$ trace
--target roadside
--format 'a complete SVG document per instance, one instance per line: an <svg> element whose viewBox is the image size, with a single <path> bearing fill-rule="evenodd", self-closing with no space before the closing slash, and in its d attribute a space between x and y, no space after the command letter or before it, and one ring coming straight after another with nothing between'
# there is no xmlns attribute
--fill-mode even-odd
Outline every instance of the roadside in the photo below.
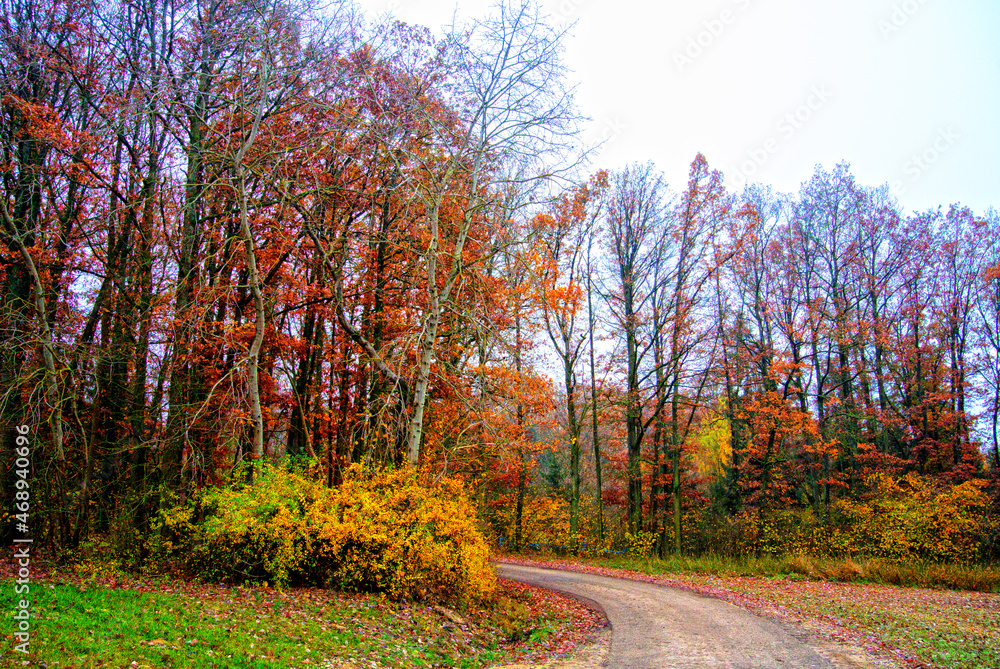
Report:
<svg viewBox="0 0 1000 669"><path fill-rule="evenodd" d="M610 666L608 662L612 638L612 631L609 626L597 631L593 641L582 644L570 652L554 655L544 659L539 659L531 663L521 663L498 665L493 669L599 669Z"/></svg>
<svg viewBox="0 0 1000 669"><path fill-rule="evenodd" d="M577 561L500 558L498 563L517 564L622 578L668 586L727 601L758 615L793 625L833 644L848 644L881 661L892 662L890 666L959 669L980 669L1000 666L1000 595L992 593L961 592L851 583L830 583L785 578L743 577L695 574L652 574L602 567Z"/></svg>
<svg viewBox="0 0 1000 669"><path fill-rule="evenodd" d="M458 610L426 603L399 603L373 594L350 594L315 588L282 588L202 584L160 577L146 578L83 568L38 566L30 585L30 654L14 652L15 590L8 560L0 565L0 666L11 660L24 667L128 667L133 669L169 666L246 668L257 667L343 667L347 668L482 667L502 663L544 662L593 641L604 620L576 600L527 585L501 580L496 604L488 608L469 607Z"/></svg>

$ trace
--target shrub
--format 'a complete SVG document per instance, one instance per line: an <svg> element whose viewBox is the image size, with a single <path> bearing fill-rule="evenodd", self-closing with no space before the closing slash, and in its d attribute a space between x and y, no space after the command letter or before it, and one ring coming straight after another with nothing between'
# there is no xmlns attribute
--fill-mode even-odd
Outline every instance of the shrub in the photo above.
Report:
<svg viewBox="0 0 1000 669"><path fill-rule="evenodd" d="M522 545L551 546L565 546L570 544L569 521L569 505L564 499L553 496L526 496L523 502L522 519L522 532L521 541ZM503 539L503 544L512 545L516 534L516 506L512 497L508 503L497 506L493 520L494 529Z"/></svg>
<svg viewBox="0 0 1000 669"><path fill-rule="evenodd" d="M635 534L626 532L624 536L624 546L628 555L639 557L647 557L651 556L658 542L658 536L655 532L645 531L641 531Z"/></svg>
<svg viewBox="0 0 1000 669"><path fill-rule="evenodd" d="M207 491L191 501L166 508L160 515L160 532L151 547L163 563L180 564L185 570L211 581L330 586L353 591L383 592L393 598L475 604L489 598L495 589L496 575L489 561L488 546L477 526L474 511L459 481L445 479L433 484L422 481L418 473L407 471L364 472L360 467L351 467L341 487L330 489L282 469L264 467L255 485L236 484Z"/></svg>
<svg viewBox="0 0 1000 669"><path fill-rule="evenodd" d="M862 501L840 500L834 506L837 525L844 528L852 551L900 560L926 559L933 561L948 560L966 562L978 559L991 527L988 515L989 499L984 491L985 483L974 479L954 486L941 485L932 480L911 474L898 480L879 474L869 480L870 494Z"/></svg>
<svg viewBox="0 0 1000 669"><path fill-rule="evenodd" d="M970 562L992 558L999 523L991 511L985 481L973 479L953 486L912 474L896 479L880 474L867 480L868 492L859 499L842 498L832 503L828 514L819 515L810 507L775 509L745 509L734 516L722 516L709 509L684 528L695 538L690 542L693 550L731 555L840 557L865 556L902 560Z"/></svg>

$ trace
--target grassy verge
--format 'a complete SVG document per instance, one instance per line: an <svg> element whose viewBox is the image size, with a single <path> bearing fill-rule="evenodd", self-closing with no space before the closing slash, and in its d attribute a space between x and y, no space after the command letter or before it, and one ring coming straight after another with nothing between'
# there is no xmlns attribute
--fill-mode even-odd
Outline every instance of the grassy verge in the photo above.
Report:
<svg viewBox="0 0 1000 669"><path fill-rule="evenodd" d="M494 608L456 612L439 608L394 603L375 596L348 595L320 590L247 588L161 583L134 584L128 589L52 581L32 582L31 667L183 667L187 668L346 667L481 667L511 660L544 646L567 625L567 613L540 606L535 592L506 582ZM0 636L5 637L3 660L25 659L13 653L14 586L9 580L0 582Z"/></svg>
<svg viewBox="0 0 1000 669"><path fill-rule="evenodd" d="M851 642L904 667L975 669L1000 667L1000 594L940 589L941 581L965 574L976 585L972 568L887 564L873 568L869 562L848 564L844 561L785 560L769 559L675 558L664 560L630 558L626 557L533 562L539 565L644 580L682 588L725 599L761 614L808 626L836 639ZM891 586L897 572L903 582L933 582L937 589ZM866 575L870 582L855 582ZM853 582L833 582L834 577ZM873 584L873 575L883 581ZM530 562L512 557L513 561Z"/></svg>
<svg viewBox="0 0 1000 669"><path fill-rule="evenodd" d="M879 645L898 650L895 656L908 666L959 669L977 669L1000 667L1000 596L990 594L907 588L881 585L841 584L771 580L758 577L733 577L725 580L721 586L766 603L768 612L787 610L804 618L831 621L841 630L847 630Z"/></svg>
<svg viewBox="0 0 1000 669"><path fill-rule="evenodd" d="M697 557L671 556L663 559L616 556L591 558L584 561L602 566L640 571L647 573L689 573L725 576L755 576L843 582L870 583L933 588L937 587L984 592L1000 592L1000 567L993 565L906 563L877 559L844 559L814 558L807 556L775 557L740 557L736 558L709 555Z"/></svg>

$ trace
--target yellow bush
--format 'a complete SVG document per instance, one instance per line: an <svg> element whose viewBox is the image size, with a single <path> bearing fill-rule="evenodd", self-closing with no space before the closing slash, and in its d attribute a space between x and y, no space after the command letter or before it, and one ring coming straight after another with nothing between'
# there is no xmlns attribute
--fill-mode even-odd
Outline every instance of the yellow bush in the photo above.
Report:
<svg viewBox="0 0 1000 669"><path fill-rule="evenodd" d="M341 487L329 489L287 471L267 467L253 486L235 485L207 492L194 502L166 509L161 515L162 535L177 538L159 544L158 551L182 559L187 568L207 579L231 582L266 581L281 585L292 584L334 586L345 590L383 592L393 598L475 603L491 597L497 580L490 562L487 544L476 524L475 512L459 482L447 479L432 484L424 482L412 471L364 472L359 466L349 470Z"/></svg>
<svg viewBox="0 0 1000 669"><path fill-rule="evenodd" d="M881 557L908 560L915 559L969 561L979 558L980 541L987 532L989 499L984 489L985 481L972 480L953 486L940 485L933 480L911 474L898 480L879 474L868 480L871 492L863 501L840 500L836 503L834 510L851 541L853 552L862 552Z"/></svg>
<svg viewBox="0 0 1000 669"><path fill-rule="evenodd" d="M635 534L627 532L624 535L624 541L627 553L630 555L641 557L647 557L651 555L658 541L658 535L650 531L641 531Z"/></svg>
<svg viewBox="0 0 1000 669"><path fill-rule="evenodd" d="M526 496L523 501L522 518L522 545L567 546L570 540L569 531L569 505L564 499L552 496L542 496L532 497ZM498 507L495 516L495 525L500 528L505 543L513 544L516 531L516 507L513 499L508 499L506 503Z"/></svg>
<svg viewBox="0 0 1000 669"><path fill-rule="evenodd" d="M984 552L992 527L988 511L990 502L983 480L972 480L952 486L912 474L896 480L880 473L867 481L868 493L861 499L842 498L834 502L828 516L820 517L810 507L772 510L745 509L734 518L704 524L698 529L712 540L706 542L711 549L726 553L830 557L867 556L909 561L916 560L965 562L985 558Z"/></svg>

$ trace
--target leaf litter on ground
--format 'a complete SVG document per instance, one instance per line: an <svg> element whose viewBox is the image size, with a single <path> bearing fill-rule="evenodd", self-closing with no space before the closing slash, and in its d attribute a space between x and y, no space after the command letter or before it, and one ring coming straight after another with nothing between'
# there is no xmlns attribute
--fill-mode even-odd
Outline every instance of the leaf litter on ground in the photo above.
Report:
<svg viewBox="0 0 1000 669"><path fill-rule="evenodd" d="M647 582L681 589L731 602L754 613L803 627L835 641L857 645L873 655L913 669L1000 669L1000 594L943 590L857 583L840 583L754 576L727 576L692 573L650 573L606 567L583 561L505 556L497 562L564 570Z"/></svg>
<svg viewBox="0 0 1000 669"><path fill-rule="evenodd" d="M283 588L205 584L160 577L135 577L77 568L40 566L32 572L32 599L33 632L28 667L285 667L480 667L509 662L538 662L591 641L604 619L576 600L527 585L501 579L495 606L454 610L431 603L397 603L375 594L352 594L314 588ZM13 611L12 572L0 566L0 608ZM5 643L13 643L10 624L4 626Z"/></svg>

